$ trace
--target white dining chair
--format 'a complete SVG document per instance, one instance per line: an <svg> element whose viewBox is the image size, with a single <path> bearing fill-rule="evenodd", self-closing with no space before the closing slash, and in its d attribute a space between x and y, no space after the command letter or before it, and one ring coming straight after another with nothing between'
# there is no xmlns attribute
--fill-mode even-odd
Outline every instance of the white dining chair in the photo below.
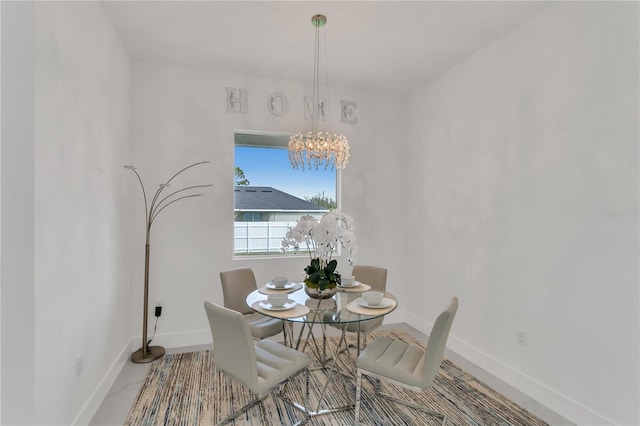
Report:
<svg viewBox="0 0 640 426"><path fill-rule="evenodd" d="M309 407L309 359L305 354L268 339L254 341L245 318L238 312L206 301L204 305L213 338L213 374L215 379L217 369L230 376L251 390L257 397L237 411L233 412L218 424L223 425L230 422L264 400L269 394L294 377L301 373L305 373L305 396L304 407ZM310 418L308 409L304 408L304 418L295 424L306 424ZM215 388L214 395L219 395Z"/></svg>
<svg viewBox="0 0 640 426"><path fill-rule="evenodd" d="M387 273L387 269L382 267L369 265L354 265L352 273L356 281L370 285L372 290L386 292ZM364 340L362 348L366 348L367 344L367 335L382 325L384 316L380 317L368 320L357 322L353 322L346 324L346 331L350 333L357 333L359 338L363 336ZM360 350L360 340L358 339L358 350Z"/></svg>
<svg viewBox="0 0 640 426"><path fill-rule="evenodd" d="M254 273L251 268L238 268L236 269L220 272L220 278L223 292L224 306L229 309L239 312L244 315L248 323L251 334L255 339L262 339L276 335L283 331L283 325L281 320L276 318L272 318L253 311L246 303L246 297L253 291L258 290Z"/></svg>
<svg viewBox="0 0 640 426"><path fill-rule="evenodd" d="M426 350L416 345L382 336L375 339L359 356L357 361L355 423L359 422L361 408L362 386L362 374L376 378L376 394L381 397L410 407L435 416L442 418L442 426L446 425L447 418L445 414L425 409L424 406L389 395L382 391L382 380L419 392L431 387L442 362L447 339L458 307L458 299L454 297L447 308L437 318L428 339Z"/></svg>

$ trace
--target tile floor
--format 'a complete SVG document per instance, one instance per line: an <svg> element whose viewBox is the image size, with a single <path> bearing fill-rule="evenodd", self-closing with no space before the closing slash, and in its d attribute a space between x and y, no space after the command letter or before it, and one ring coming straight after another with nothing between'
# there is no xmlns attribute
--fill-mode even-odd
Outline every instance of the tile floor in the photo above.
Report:
<svg viewBox="0 0 640 426"><path fill-rule="evenodd" d="M150 364L136 364L127 362L93 418L90 425L122 425L126 419L129 411L143 383ZM445 356L476 377L553 426L566 425L571 425L572 423L508 385L454 353L447 351ZM406 324L402 323L385 325L381 329L402 329L421 341L426 341L426 335ZM167 349L167 353L177 353L209 349L210 345ZM340 332L337 330L330 330L328 334Z"/></svg>

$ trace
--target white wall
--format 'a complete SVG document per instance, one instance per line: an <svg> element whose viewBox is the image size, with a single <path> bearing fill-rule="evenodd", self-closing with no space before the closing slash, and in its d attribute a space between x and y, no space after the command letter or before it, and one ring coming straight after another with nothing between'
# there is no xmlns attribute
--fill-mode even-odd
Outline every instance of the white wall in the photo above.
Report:
<svg viewBox="0 0 640 426"><path fill-rule="evenodd" d="M571 2L551 7L510 34L479 51L429 85L414 91L409 98L410 124L408 167L417 186L411 208L410 231L426 242L408 255L408 275L426 277L422 283L411 281L410 290L424 295L426 310L418 297L403 301L414 325L427 325L422 312L441 309L452 294L460 297L460 308L449 343L451 348L577 424L639 424L638 409L639 394L638 189L638 74L638 3ZM527 331L527 346L516 345L516 329Z"/></svg>
<svg viewBox="0 0 640 426"><path fill-rule="evenodd" d="M2 286L2 262L1 245L2 237L2 220L1 216L2 206L1 190L0 192L0 330L2 329L1 316L2 318L1 311L2 304L1 300ZM2 83L1 85L2 77L2 58L0 54L0 129L2 129ZM2 360L1 356L2 352L0 349L0 422L2 418L1 405L2 407L2 385L1 387L2 379ZM0 189L2 186L2 182L1 178L2 174L1 159L2 155L2 135L0 130ZM2 44L2 33L1 29L2 15L2 5L0 2L0 47Z"/></svg>
<svg viewBox="0 0 640 426"><path fill-rule="evenodd" d="M312 84L259 78L248 76L134 62L132 78L132 142L134 153L132 163L137 166L147 187L153 190L181 167L200 160L212 160L213 164L197 168L185 175L184 184L214 183L215 187L207 190L204 198L185 200L166 209L153 225L151 238L150 313L157 302L164 306L154 344L170 346L208 342L211 338L202 305L204 300L222 302L219 271L248 265L253 268L259 282L266 282L271 276L284 274L295 279L302 279L306 258L232 260L233 246L234 129L292 132L308 126L309 122L303 120L303 96ZM403 246L391 244L403 231L402 217L404 196L399 190L405 183L402 166L405 112L404 99L399 96L331 88L332 125L351 138L352 160L343 174L343 210L354 217L361 247L359 262L386 265L390 269L389 290L401 293L404 287ZM144 239L143 202L133 175L129 184L135 189L132 235L132 333L136 336L134 348L141 345ZM248 114L226 113L226 86L248 89ZM290 111L283 117L272 116L267 109L267 96L276 91L287 95ZM340 99L358 101L358 125L340 124L338 112ZM341 259L338 267L349 269L346 259Z"/></svg>
<svg viewBox="0 0 640 426"><path fill-rule="evenodd" d="M34 124L34 5L29 2L2 2L2 45L0 50L2 57L2 162L1 169L2 219L1 228L2 262L1 266L2 298L2 328L1 332L2 360L1 370L2 378L2 424L33 424L35 381L33 366L35 353L34 336L34 232L33 228L34 214Z"/></svg>
<svg viewBox="0 0 640 426"><path fill-rule="evenodd" d="M35 424L66 424L89 421L110 383L109 378L115 364L123 362L130 346L129 247L127 228L130 182L123 165L130 156L129 59L99 4L94 2L37 2L36 7L35 180ZM77 376L76 359L83 358L83 372Z"/></svg>

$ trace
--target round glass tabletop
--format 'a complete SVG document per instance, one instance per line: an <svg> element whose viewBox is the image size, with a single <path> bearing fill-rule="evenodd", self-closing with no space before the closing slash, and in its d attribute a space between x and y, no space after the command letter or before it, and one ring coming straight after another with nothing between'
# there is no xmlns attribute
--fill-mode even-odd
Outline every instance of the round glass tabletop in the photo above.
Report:
<svg viewBox="0 0 640 426"><path fill-rule="evenodd" d="M386 315L397 308L397 298L388 291L384 292L384 301L379 307L369 307L361 300L363 292L346 291L340 290L330 299L315 299L308 296L303 287L287 294L289 299L309 308L308 313L295 317L288 317L283 310L273 310L261 309L259 312L265 315L286 320L291 322L329 324L340 324L364 321ZM246 297L247 306L251 307L257 302L266 301L268 296L256 289ZM346 308L350 304L350 309Z"/></svg>

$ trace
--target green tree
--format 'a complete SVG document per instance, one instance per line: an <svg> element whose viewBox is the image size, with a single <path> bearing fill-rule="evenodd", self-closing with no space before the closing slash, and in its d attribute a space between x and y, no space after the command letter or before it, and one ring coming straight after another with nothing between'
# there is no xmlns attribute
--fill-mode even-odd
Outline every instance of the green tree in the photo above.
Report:
<svg viewBox="0 0 640 426"><path fill-rule="evenodd" d="M235 169L235 185L240 186L246 186L250 185L250 182L246 177L243 171L240 167L236 166Z"/></svg>
<svg viewBox="0 0 640 426"><path fill-rule="evenodd" d="M325 195L324 191L312 197L305 197L305 200L314 204L318 206L323 207L330 210L334 210L338 207L336 201L329 197Z"/></svg>

